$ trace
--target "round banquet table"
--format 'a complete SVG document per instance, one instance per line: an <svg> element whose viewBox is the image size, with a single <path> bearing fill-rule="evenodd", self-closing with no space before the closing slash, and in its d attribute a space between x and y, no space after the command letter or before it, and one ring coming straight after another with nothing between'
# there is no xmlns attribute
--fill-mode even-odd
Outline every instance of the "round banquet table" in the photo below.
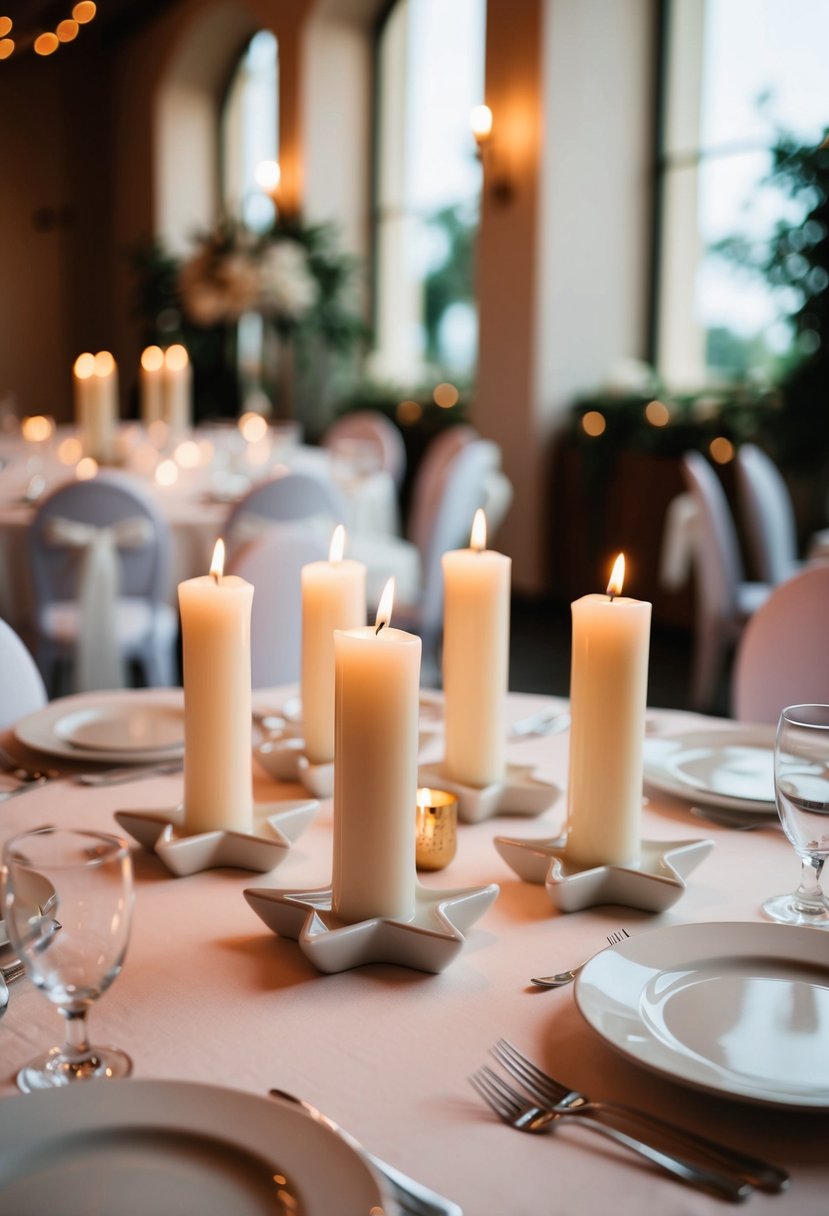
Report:
<svg viewBox="0 0 829 1216"><path fill-rule="evenodd" d="M716 846L688 880L688 889L670 911L655 915L613 905L564 914L553 909L544 888L522 882L492 847L495 835L543 838L557 835L565 811L563 794L541 818L498 818L459 827L457 856L445 871L419 876L427 887L500 885L500 896L468 934L464 947L445 972L434 975L384 963L326 976L317 972L295 943L272 934L243 899L243 888L325 886L330 880L333 811L329 800L277 869L266 875L219 869L175 879L155 855L134 849L137 897L132 937L122 974L90 1013L91 1039L119 1045L133 1057L135 1077L209 1082L261 1094L276 1086L303 1096L347 1128L375 1153L460 1204L467 1216L538 1216L540 1212L677 1216L722 1212L723 1202L679 1184L593 1133L570 1126L544 1138L519 1134L500 1123L482 1104L467 1081L499 1036L506 1036L548 1070L594 1097L625 1100L789 1168L793 1183L785 1195L752 1194L751 1211L813 1215L826 1210L829 1176L826 1148L829 1114L778 1109L705 1094L640 1068L613 1051L586 1025L575 1006L572 986L555 991L531 990L528 977L562 970L603 948L607 934L624 927L633 936L654 926L707 921L759 921L761 900L797 882L798 862L784 836L774 829L741 833L698 823L681 800L651 793L643 814L644 835L663 840L713 839ZM96 790L62 779L0 804L0 839L47 822L113 831L117 808L169 808L182 797L181 774ZM62 1037L62 1020L26 978L12 986L10 1005L0 1024L0 1100L15 1094L14 1073L23 1062ZM569 742L566 733L510 743L510 759L538 764L538 775L564 786ZM256 763L253 771L258 802L303 797L301 788L273 782ZM709 720L667 711L649 711L653 730L692 729ZM552 699L512 694L507 708L511 720L552 704ZM259 709L279 708L286 689L255 694ZM426 747L440 750L440 735L426 738ZM175 702L181 690L158 694Z"/></svg>

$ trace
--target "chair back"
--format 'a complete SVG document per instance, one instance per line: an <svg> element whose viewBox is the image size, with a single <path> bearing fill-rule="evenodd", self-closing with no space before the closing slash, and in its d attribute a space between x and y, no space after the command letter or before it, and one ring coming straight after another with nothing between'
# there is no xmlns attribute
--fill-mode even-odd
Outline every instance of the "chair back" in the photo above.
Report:
<svg viewBox="0 0 829 1216"><path fill-rule="evenodd" d="M772 585L783 582L796 572L798 563L798 549L795 516L787 486L778 468L763 450L754 444L744 444L737 450L736 461L737 485L748 545L760 579Z"/></svg>
<svg viewBox="0 0 829 1216"><path fill-rule="evenodd" d="M732 677L731 698L733 716L742 721L776 723L783 708L788 705L804 703L829 703L829 562L820 561L809 566L776 587L747 624L738 647Z"/></svg>
<svg viewBox="0 0 829 1216"><path fill-rule="evenodd" d="M224 538L228 552L251 539L259 528L269 523L316 519L332 526L346 520L345 503L338 489L330 481L306 472L289 472L256 485L229 511L224 528Z"/></svg>
<svg viewBox="0 0 829 1216"><path fill-rule="evenodd" d="M328 542L320 531L300 523L275 523L262 535L245 543L232 554L228 563L228 571L245 579L254 586L251 625L251 650L252 684L254 688L270 687L298 681L300 677L302 604L301 587L301 571L304 564L327 558Z"/></svg>
<svg viewBox="0 0 829 1216"><path fill-rule="evenodd" d="M39 709L48 701L45 685L34 659L22 640L6 621L0 619L0 729L6 729L26 715Z"/></svg>
<svg viewBox="0 0 829 1216"><path fill-rule="evenodd" d="M472 426L461 424L447 428L431 440L417 469L413 486L407 531L409 539L416 545L423 560L428 550L436 516L450 468L462 450L469 444L479 438L478 433Z"/></svg>
<svg viewBox="0 0 829 1216"><path fill-rule="evenodd" d="M80 550L55 540L56 521L70 521L95 528L113 528L127 521L145 521L149 525L146 542L118 548L119 595L146 599L154 606L164 602L170 577L171 541L169 526L142 483L124 473L106 472L86 481L73 481L59 487L40 503L31 524L29 549L36 606L39 610L56 601L74 601L78 594L81 569Z"/></svg>
<svg viewBox="0 0 829 1216"><path fill-rule="evenodd" d="M443 579L441 558L448 550L468 547L475 512L486 505L489 480L493 472L500 468L501 450L494 442L478 439L466 444L451 465L436 512L434 526L423 561L422 572L423 586L420 610L420 626L427 630L441 626L443 611Z"/></svg>
<svg viewBox="0 0 829 1216"><path fill-rule="evenodd" d="M333 422L324 435L322 445L333 454L343 441L355 440L370 445L376 455L380 467L389 473L398 489L402 483L406 469L406 448L401 432L391 420L377 410L362 410L349 413Z"/></svg>
<svg viewBox="0 0 829 1216"><path fill-rule="evenodd" d="M695 548L697 560L696 582L698 598L706 604L706 616L727 620L736 620L739 614L738 589L744 575L736 529L725 492L711 465L699 452L689 451L682 457L682 474L687 487L693 498L696 511L696 525Z"/></svg>

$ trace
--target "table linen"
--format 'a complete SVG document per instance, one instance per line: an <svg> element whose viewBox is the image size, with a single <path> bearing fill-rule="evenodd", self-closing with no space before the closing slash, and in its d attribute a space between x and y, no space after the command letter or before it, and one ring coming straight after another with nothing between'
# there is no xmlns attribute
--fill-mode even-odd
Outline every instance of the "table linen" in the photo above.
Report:
<svg viewBox="0 0 829 1216"><path fill-rule="evenodd" d="M716 847L688 880L688 890L671 909L657 916L608 904L565 915L553 909L544 887L520 881L492 845L495 835L554 837L564 821L564 794L539 818L500 817L459 827L457 855L446 869L419 879L433 887L500 884L500 897L469 933L464 947L447 971L434 976L388 964L321 976L293 942L270 934L242 897L245 886L324 886L331 878L332 810L329 800L277 869L265 877L218 869L177 880L152 853L135 853L137 903L124 972L95 1008L95 1035L123 1046L133 1056L136 1077L205 1081L262 1094L273 1085L301 1095L335 1119L378 1155L458 1202L468 1216L536 1216L541 1211L636 1216L649 1209L663 1216L700 1216L725 1210L720 1201L677 1184L576 1126L547 1137L523 1136L499 1123L476 1096L466 1078L485 1061L497 1037L507 1036L548 1071L594 1097L630 1102L791 1169L793 1185L783 1196L752 1195L750 1210L812 1216L826 1209L829 1178L826 1149L829 1116L755 1106L697 1092L634 1066L601 1041L578 1015L571 989L533 990L528 978L571 966L604 947L606 934L624 927L632 936L651 927L688 922L759 921L761 900L796 881L797 860L779 831L735 832L691 819L687 802L651 791L643 812L643 834L650 839L712 838ZM45 821L113 831L116 808L163 809L181 799L181 776L167 776L97 791L62 780L0 805L0 839ZM17 983L0 1029L0 1097L14 1094L14 1073L25 1060L61 1037L59 1015L26 979ZM508 757L537 765L540 776L565 787L569 736L565 733L509 743ZM680 730L719 724L697 715L649 710L649 730ZM276 784L256 765L253 784L258 801L300 798L300 787ZM508 701L508 722L556 703L552 699L512 693ZM254 695L258 709L279 708L290 690L272 690ZM440 735L426 740L431 759L440 754Z"/></svg>

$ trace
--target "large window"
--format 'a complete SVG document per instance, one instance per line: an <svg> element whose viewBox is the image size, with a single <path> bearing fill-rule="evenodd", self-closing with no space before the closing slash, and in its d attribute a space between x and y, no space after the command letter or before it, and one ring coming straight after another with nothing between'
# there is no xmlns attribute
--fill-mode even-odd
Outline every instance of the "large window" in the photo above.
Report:
<svg viewBox="0 0 829 1216"><path fill-rule="evenodd" d="M477 227L481 177L469 124L470 109L483 100L485 0L396 0L383 23L378 42L378 77L376 198L376 333L375 373L401 384L417 384L436 371L463 380L473 376L477 353L477 317L474 288L474 246Z"/></svg>
<svg viewBox="0 0 829 1216"><path fill-rule="evenodd" d="M770 150L781 131L806 144L819 144L829 123L829 77L824 60L829 39L829 4L799 0L668 0L662 194L663 203L659 266L658 367L670 387L683 388L773 373L793 342L786 318L793 305L787 288L773 289L722 249L734 237L758 249L770 238L778 221L800 222L796 204L767 178L772 162Z"/></svg>
<svg viewBox="0 0 829 1216"><path fill-rule="evenodd" d="M238 63L227 92L221 119L221 154L222 202L226 215L239 219L255 231L261 231L273 224L274 204L257 177L257 169L264 163L278 161L278 58L276 37L269 31L261 29L249 42Z"/></svg>

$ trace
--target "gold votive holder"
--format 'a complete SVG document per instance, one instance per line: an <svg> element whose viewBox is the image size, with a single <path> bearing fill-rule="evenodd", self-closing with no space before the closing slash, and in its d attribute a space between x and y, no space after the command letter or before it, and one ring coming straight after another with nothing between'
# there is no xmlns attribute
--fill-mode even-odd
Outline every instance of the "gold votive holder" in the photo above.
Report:
<svg viewBox="0 0 829 1216"><path fill-rule="evenodd" d="M443 790L422 787L417 789L416 823L416 866L417 870L434 871L445 868L455 856L457 844L457 824L458 802L456 795Z"/></svg>

